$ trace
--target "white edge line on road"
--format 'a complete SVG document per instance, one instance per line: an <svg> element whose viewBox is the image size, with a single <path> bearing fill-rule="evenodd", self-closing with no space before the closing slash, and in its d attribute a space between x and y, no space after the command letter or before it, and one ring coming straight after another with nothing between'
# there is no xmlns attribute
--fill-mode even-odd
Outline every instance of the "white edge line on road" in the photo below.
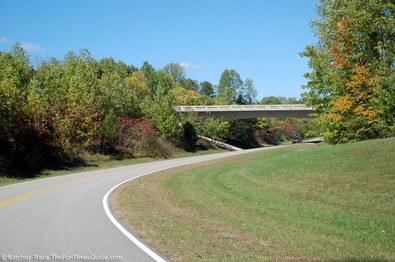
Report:
<svg viewBox="0 0 395 262"><path fill-rule="evenodd" d="M103 199L103 206L106 214L113 224L130 240L137 246L141 249L148 255L156 261L159 262L167 262L167 261L134 236L125 228L119 223L112 213L109 206L109 197L114 190L118 187L130 181L138 178L143 176L155 173L169 169L186 165L193 163L182 163L184 164L175 165L145 173L132 178L126 180L118 184L109 190L105 195ZM269 150L277 148L287 147L291 145L281 145L281 146L265 148L254 149L250 150L250 152L259 151L263 149ZM246 149L242 151L233 151L238 153L243 154L248 152ZM221 158L227 158L225 157L218 157ZM202 161L197 161L200 162Z"/></svg>
<svg viewBox="0 0 395 262"><path fill-rule="evenodd" d="M125 228L119 223L112 213L109 206L109 201L108 199L112 192L118 187L130 181L146 175L159 172L168 169L176 167L182 166L185 164L180 164L182 165L176 165L161 169L142 174L122 182L110 189L106 194L103 199L103 206L106 214L114 225L130 240L137 246L153 259L158 262L167 262L167 261L152 250L146 245L134 236Z"/></svg>

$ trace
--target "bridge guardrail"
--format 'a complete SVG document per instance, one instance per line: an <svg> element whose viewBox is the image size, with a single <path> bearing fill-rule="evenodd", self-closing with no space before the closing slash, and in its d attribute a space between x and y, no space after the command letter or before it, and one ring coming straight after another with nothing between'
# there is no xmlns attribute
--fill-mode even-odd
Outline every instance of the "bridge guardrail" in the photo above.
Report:
<svg viewBox="0 0 395 262"><path fill-rule="evenodd" d="M281 104L283 105L233 105L199 106L177 106L175 110L182 112L192 111L199 112L204 112L235 111L306 111L311 111L315 109L307 107L303 104L293 104L287 105Z"/></svg>

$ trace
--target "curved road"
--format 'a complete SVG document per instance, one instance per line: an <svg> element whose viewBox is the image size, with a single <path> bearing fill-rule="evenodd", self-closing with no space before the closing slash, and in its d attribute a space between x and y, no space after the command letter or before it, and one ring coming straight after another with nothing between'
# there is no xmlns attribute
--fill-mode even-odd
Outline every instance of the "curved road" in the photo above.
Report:
<svg viewBox="0 0 395 262"><path fill-rule="evenodd" d="M131 241L115 226L105 212L105 207L107 203L103 203L104 196L115 186L127 180L146 174L173 167L237 155L270 148L258 149L232 152L168 160L82 173L38 180L8 186L0 187L0 261L120 261L119 256L125 261L156 261Z"/></svg>

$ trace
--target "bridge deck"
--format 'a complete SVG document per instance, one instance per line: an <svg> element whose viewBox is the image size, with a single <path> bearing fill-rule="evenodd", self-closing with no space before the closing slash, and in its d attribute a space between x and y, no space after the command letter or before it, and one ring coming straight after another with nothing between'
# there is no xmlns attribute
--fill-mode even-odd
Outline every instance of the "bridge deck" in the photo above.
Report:
<svg viewBox="0 0 395 262"><path fill-rule="evenodd" d="M310 118L310 114L315 112L313 108L307 107L303 104L283 104L279 105L224 105L202 106L177 106L176 109L179 112L196 112L200 116L207 118L216 118L225 120L240 119L256 118L263 117L285 117L306 118Z"/></svg>
<svg viewBox="0 0 395 262"><path fill-rule="evenodd" d="M303 104L282 104L278 105L224 105L202 106L177 106L175 110L184 112L188 111L203 112L211 112L232 111L284 111L293 110L291 111L299 110L306 111L304 110L311 111L315 111L311 107L307 107Z"/></svg>

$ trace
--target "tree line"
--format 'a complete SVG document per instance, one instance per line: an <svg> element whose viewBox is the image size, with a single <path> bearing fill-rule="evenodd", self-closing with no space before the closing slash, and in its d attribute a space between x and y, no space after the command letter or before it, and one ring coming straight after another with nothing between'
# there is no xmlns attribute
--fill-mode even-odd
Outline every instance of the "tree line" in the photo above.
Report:
<svg viewBox="0 0 395 262"><path fill-rule="evenodd" d="M180 64L169 63L162 69L156 69L146 61L138 68L110 58L94 59L87 49L82 49L78 55L70 51L62 60L53 58L42 62L36 69L31 65L28 53L17 42L10 52L0 52L0 169L20 168L25 169L37 169L47 166L71 163L79 159L86 152L106 154L120 157L157 156L167 157L169 143L191 151L199 133L220 140L235 139L247 143L256 142L259 126L258 121L236 121L226 122L213 119L202 124L195 115L179 115L173 108L177 105L247 104L256 103L257 93L251 79L241 80L240 75L234 70L224 70L217 86L205 81L201 83L186 77L184 69ZM276 129L264 127L268 130Z"/></svg>
<svg viewBox="0 0 395 262"><path fill-rule="evenodd" d="M308 81L301 99L278 97L265 97L259 103L267 104L288 103L304 103L315 108L318 127L308 121L292 119L261 119L228 121L212 120L202 123L194 114L180 115L173 108L177 105L256 104L257 93L251 79L241 80L240 75L233 69L224 69L217 86L207 81L200 82L186 77L184 67L175 63L169 63L162 69L156 69L147 61L140 68L109 58L97 60L84 48L77 54L70 52L61 60L53 58L43 62L35 68L31 64L27 53L17 42L10 52L0 52L0 171L12 168L35 169L47 166L71 163L82 158L85 152L106 154L120 157L157 156L167 157L169 144L191 150L199 134L223 141L232 140L251 146L264 142L276 143L293 135L319 136L322 128L326 139L331 143L338 143L383 137L395 135L395 7L394 1L382 0L321 0L317 7L318 18L311 23L318 39L316 44L308 46L301 55L309 58L311 72L304 74Z"/></svg>

